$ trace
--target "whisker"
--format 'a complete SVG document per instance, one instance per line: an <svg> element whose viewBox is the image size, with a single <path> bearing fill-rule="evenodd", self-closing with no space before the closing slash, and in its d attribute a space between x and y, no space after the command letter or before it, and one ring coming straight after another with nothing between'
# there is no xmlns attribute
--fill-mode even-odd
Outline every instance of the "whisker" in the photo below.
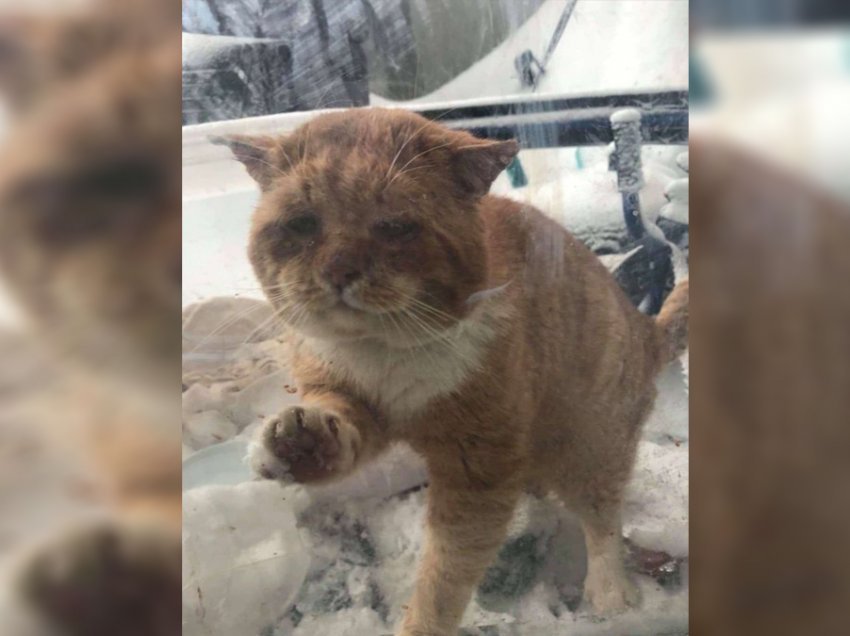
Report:
<svg viewBox="0 0 850 636"><path fill-rule="evenodd" d="M419 158L429 153L450 145L453 142L449 141L430 148L417 154L405 163L401 168L384 187L384 189L388 188L392 184L395 179L404 174L405 168L418 158Z"/></svg>
<svg viewBox="0 0 850 636"><path fill-rule="evenodd" d="M200 340L195 346L190 349L187 353L195 353L205 344L223 330L239 321L239 320L248 316L256 311L265 307L264 305L253 305L226 318Z"/></svg>

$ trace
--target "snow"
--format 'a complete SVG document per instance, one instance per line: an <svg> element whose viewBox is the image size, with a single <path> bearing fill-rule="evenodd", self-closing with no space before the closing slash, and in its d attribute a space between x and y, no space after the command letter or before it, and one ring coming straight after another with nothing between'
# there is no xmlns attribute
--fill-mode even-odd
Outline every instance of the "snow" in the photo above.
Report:
<svg viewBox="0 0 850 636"><path fill-rule="evenodd" d="M683 224L688 224L689 220L689 179L685 178L671 181L665 189L664 193L669 202L660 211L660 215Z"/></svg>
<svg viewBox="0 0 850 636"><path fill-rule="evenodd" d="M621 195L619 191L617 174L608 170L607 156L600 150L593 154L586 153L588 165L582 170L557 172L550 166L549 171L537 173L529 179L529 187L512 189L504 176L499 177L493 189L494 193L533 205L563 225L595 249L607 247L612 251L618 251L625 234ZM668 203L664 192L671 182L686 176L675 163L675 149L644 146L641 155L644 185L639 194L642 212L645 220L654 222L663 207ZM548 151L525 151L520 156L523 166L538 163L537 154L548 154Z"/></svg>
<svg viewBox="0 0 850 636"><path fill-rule="evenodd" d="M182 32L182 59L184 68L202 68L215 60L221 51L242 44L266 41L275 41L271 39L209 35L203 34Z"/></svg>
<svg viewBox="0 0 850 636"><path fill-rule="evenodd" d="M297 593L309 567L310 556L302 549L293 511L286 501L286 495L276 484L269 482L250 482L235 486L207 486L183 492L183 633L187 636L227 636L256 634L275 619Z"/></svg>
<svg viewBox="0 0 850 636"><path fill-rule="evenodd" d="M184 430L190 441L190 446L194 448L203 448L213 444L227 440L236 435L237 431L236 425L219 412L215 410L208 410L190 415L184 424Z"/></svg>
<svg viewBox="0 0 850 636"><path fill-rule="evenodd" d="M641 114L639 110L631 108L626 109L622 109L614 113L610 118L611 124L627 124L640 122L641 118Z"/></svg>

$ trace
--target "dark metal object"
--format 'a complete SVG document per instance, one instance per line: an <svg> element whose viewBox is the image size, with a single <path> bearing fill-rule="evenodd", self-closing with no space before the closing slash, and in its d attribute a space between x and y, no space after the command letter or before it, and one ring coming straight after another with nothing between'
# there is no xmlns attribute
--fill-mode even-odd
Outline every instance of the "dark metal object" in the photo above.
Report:
<svg viewBox="0 0 850 636"><path fill-rule="evenodd" d="M507 101L497 101L448 109L414 108L420 114L452 128L464 129L481 138L506 139L517 138L524 149L606 145L614 140L609 118L616 111L625 108L638 108L641 112L641 132L644 143L672 145L686 144L688 140L688 91L656 91L617 94L551 98L530 98Z"/></svg>
<svg viewBox="0 0 850 636"><path fill-rule="evenodd" d="M638 239L642 238L646 233L641 219L639 193L637 192L622 193L624 220L626 227L631 237Z"/></svg>
<svg viewBox="0 0 850 636"><path fill-rule="evenodd" d="M560 17L543 57L542 62L537 59L531 50L524 50L515 60L515 66L519 74L521 84L526 87L536 88L541 75L545 74L546 67L565 30L576 4L578 0L568 0Z"/></svg>
<svg viewBox="0 0 850 636"><path fill-rule="evenodd" d="M624 109L613 115L610 120L615 147L614 151L617 157L615 163L618 180L618 188L622 196L624 219L630 234L634 239L639 239L646 234L641 215L639 193L644 184L641 157L642 141L640 112L634 109ZM627 119L618 122L618 117L624 114L631 116Z"/></svg>
<svg viewBox="0 0 850 636"><path fill-rule="evenodd" d="M531 50L525 50L520 55L515 58L514 64L520 79L520 83L526 87L535 87L541 75L545 73L545 69L538 59L536 58Z"/></svg>

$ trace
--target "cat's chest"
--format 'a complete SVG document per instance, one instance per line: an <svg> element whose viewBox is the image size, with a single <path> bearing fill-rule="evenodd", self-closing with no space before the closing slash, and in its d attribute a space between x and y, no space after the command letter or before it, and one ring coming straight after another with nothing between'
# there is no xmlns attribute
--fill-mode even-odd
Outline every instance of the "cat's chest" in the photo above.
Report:
<svg viewBox="0 0 850 636"><path fill-rule="evenodd" d="M465 336L410 349L389 349L385 347L365 344L349 344L342 346L333 346L326 343L314 343L312 347L317 355L327 363L329 371L337 380L356 387L367 398L380 406L391 419L403 421L412 418L432 401L453 394L481 366L485 345L483 339Z"/></svg>

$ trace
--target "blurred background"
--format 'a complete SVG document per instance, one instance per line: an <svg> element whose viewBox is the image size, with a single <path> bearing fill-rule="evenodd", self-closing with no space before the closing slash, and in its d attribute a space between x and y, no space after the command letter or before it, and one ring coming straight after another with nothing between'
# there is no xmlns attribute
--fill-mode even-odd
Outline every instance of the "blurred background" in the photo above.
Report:
<svg viewBox="0 0 850 636"><path fill-rule="evenodd" d="M0 17L0 405L0 633L7 635L178 634L180 485L179 462L179 330L181 269L179 16L172 0L94 2L3 2Z"/></svg>
<svg viewBox="0 0 850 636"><path fill-rule="evenodd" d="M850 514L848 460L850 445L848 276L850 272L850 166L848 112L850 101L850 8L847 3L785 0L781 2L691 2L691 127L693 255L691 426L693 452L691 456L692 634L758 634L843 633L848 630Z"/></svg>
<svg viewBox="0 0 850 636"><path fill-rule="evenodd" d="M693 370L690 374L691 423L656 421L654 444L689 441L691 515L687 514L688 482L647 464L640 492L673 493L657 501L664 512L676 501L686 515L676 537L692 535L688 569L664 579L682 560L664 561L653 585L688 583L692 634L839 634L848 632L850 440L848 163L850 40L847 3L809 0L695 1L683 3L579 1L562 24L568 2L367 2L336 9L338 3L276 3L277 19L257 20L259 3L183 2L181 19L172 0L42 2L3 2L0 17L0 287L0 626L3 634L177 634L176 556L168 552L179 490L177 420L187 421L187 405L177 414L177 320L182 308L213 296L256 295L250 273L235 265L251 194L239 169L204 143L207 124L224 131L287 130L316 108L398 103L439 114L477 97L489 102L656 93L687 89L696 179L688 202L680 138L661 122L649 128L663 144L644 143L643 168L655 199L640 201L670 242L694 259ZM537 144L498 186L504 193L551 192L552 207L602 191L614 229L597 235L599 256L623 256L630 240L607 139L545 147L559 136L537 127L523 140ZM393 546L396 536L384 534L371 543L337 544L349 561L369 558L369 546ZM647 260L629 277L639 304L653 287ZM317 527L339 539L361 534L356 518L340 533L337 522ZM387 524L416 514L415 492L407 508L384 508ZM184 454L215 443L213 436L188 438L183 429ZM639 617L616 633L663 632ZM372 601L367 584L362 595L327 597L329 605ZM181 187L185 240L180 251L176 201ZM598 181L582 186L575 175L596 165ZM259 324L255 319L230 335L242 343ZM48 623L17 616L24 600ZM180 123L183 129L182 185L176 182ZM115 532L117 517L144 532ZM582 101L551 106L568 111L588 109ZM222 328L215 311L200 332ZM202 400L188 409L189 415L212 410ZM695 248L688 240L691 213L696 217ZM536 549L528 541L515 544L516 555ZM675 114L682 102L655 103ZM182 23L182 57L177 49L178 22ZM604 108L642 105L617 100ZM578 221L598 218L595 207Z"/></svg>

